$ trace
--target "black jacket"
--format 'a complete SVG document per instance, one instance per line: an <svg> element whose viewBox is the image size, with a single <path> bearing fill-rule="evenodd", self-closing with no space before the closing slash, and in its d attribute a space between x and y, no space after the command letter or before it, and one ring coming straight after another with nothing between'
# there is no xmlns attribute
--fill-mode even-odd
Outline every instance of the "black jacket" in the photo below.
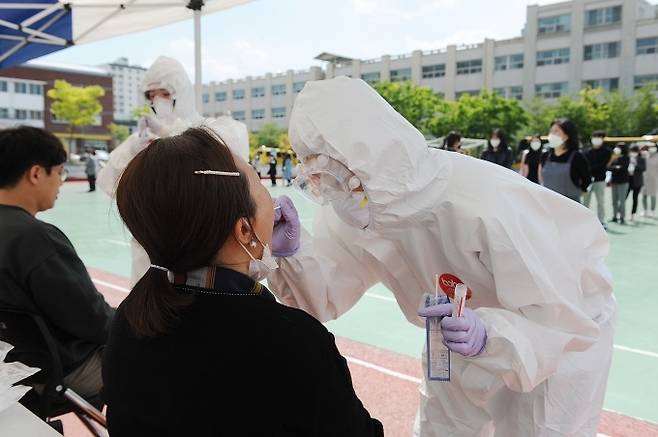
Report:
<svg viewBox="0 0 658 437"><path fill-rule="evenodd" d="M56 227L37 219L21 208L0 204L0 305L19 309L35 311L42 315L55 339L64 368L64 373L68 373L75 369L92 353L107 341L114 312L95 288L87 271L67 237ZM13 339L15 348L8 354L7 361L17 360L34 365L40 364L34 357L45 354L47 350L33 350L24 346L24 338Z"/></svg>
<svg viewBox="0 0 658 437"><path fill-rule="evenodd" d="M646 170L646 160L641 156L637 156L635 163L635 167L631 175L629 170L629 182L631 187L636 188L641 188L644 184L644 173ZM629 156L629 162L633 161Z"/></svg>
<svg viewBox="0 0 658 437"><path fill-rule="evenodd" d="M628 183L630 179L628 169L630 161L628 156L621 156L609 164L608 168L612 174L610 183L614 184L619 184Z"/></svg>
<svg viewBox="0 0 658 437"><path fill-rule="evenodd" d="M497 150L495 150L491 147L482 152L481 159L492 162L507 168L511 168L513 163L513 158L511 150L508 148L500 148Z"/></svg>
<svg viewBox="0 0 658 437"><path fill-rule="evenodd" d="M112 437L235 436L307 436L358 437L383 436L383 426L371 417L355 394L346 362L337 349L333 337L324 326L305 312L278 304L266 288L236 271L216 268L214 292L233 293L237 295L211 294L178 289L182 293L195 293L195 302L181 314L177 326L165 334L152 338L136 338L123 314L124 303L119 307L103 362L104 397L108 406L109 431Z"/></svg>
<svg viewBox="0 0 658 437"><path fill-rule="evenodd" d="M612 152L607 148L602 146L598 148L591 148L584 154L589 164L592 175L592 180L595 182L605 181L607 168L607 165L610 159Z"/></svg>

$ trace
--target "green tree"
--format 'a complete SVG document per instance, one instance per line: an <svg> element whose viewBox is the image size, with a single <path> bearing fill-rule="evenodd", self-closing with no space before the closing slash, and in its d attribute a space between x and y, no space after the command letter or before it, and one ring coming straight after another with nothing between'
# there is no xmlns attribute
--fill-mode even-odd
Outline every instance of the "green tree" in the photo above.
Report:
<svg viewBox="0 0 658 437"><path fill-rule="evenodd" d="M257 147L264 145L270 148L275 148L279 146L282 136L286 134L285 130L280 128L274 123L267 123L261 127L261 129L257 131L253 134L255 138Z"/></svg>
<svg viewBox="0 0 658 437"><path fill-rule="evenodd" d="M129 128L127 126L115 124L114 122L107 126L111 133L113 140L113 148L117 146L127 139L130 134Z"/></svg>
<svg viewBox="0 0 658 437"><path fill-rule="evenodd" d="M603 95L603 91L601 88L595 89L588 87L580 91L577 98L573 98L568 96L561 97L558 101L557 105L550 107L549 112L552 118L568 118L575 123L578 129L581 139L586 140L591 137L591 134L594 130L605 129L609 123L610 115L609 107L606 100Z"/></svg>
<svg viewBox="0 0 658 437"><path fill-rule="evenodd" d="M654 93L658 88L658 84L650 84L636 91L633 97L633 108L632 115L634 135L643 135L648 133L654 129L658 128L658 100Z"/></svg>
<svg viewBox="0 0 658 437"><path fill-rule="evenodd" d="M484 90L475 97L467 94L461 96L457 102L451 102L440 108L440 114L430 124L431 132L436 136L442 136L451 130L458 130L463 136L475 138L487 138L491 131L496 128L502 128L510 138L514 137L527 122L527 116L523 108L518 100L505 98L495 93Z"/></svg>
<svg viewBox="0 0 658 437"><path fill-rule="evenodd" d="M609 93L604 96L608 110L608 116L603 129L608 136L628 136L637 135L634 131L634 124L632 106L632 100L620 92L617 91Z"/></svg>
<svg viewBox="0 0 658 437"><path fill-rule="evenodd" d="M424 87L416 85L411 82L379 82L374 85L374 89L399 113L420 131L425 133L429 131L429 125L431 121L440 110L443 104L443 98L428 87Z"/></svg>
<svg viewBox="0 0 658 437"><path fill-rule="evenodd" d="M68 124L69 140L69 145L72 142L75 129L93 124L103 108L99 100L105 93L104 89L100 86L96 85L81 87L74 86L63 80L56 80L52 89L47 92L47 96L52 99L51 110L56 119L66 122Z"/></svg>
<svg viewBox="0 0 658 437"><path fill-rule="evenodd" d="M525 134L530 135L537 133L543 135L547 133L549 129L549 125L551 120L550 107L542 97L536 97L526 104L525 107L526 119Z"/></svg>
<svg viewBox="0 0 658 437"><path fill-rule="evenodd" d="M144 115L152 114L152 110L150 106L148 104L144 104L144 105L134 108L131 113L133 119L138 119L142 117Z"/></svg>

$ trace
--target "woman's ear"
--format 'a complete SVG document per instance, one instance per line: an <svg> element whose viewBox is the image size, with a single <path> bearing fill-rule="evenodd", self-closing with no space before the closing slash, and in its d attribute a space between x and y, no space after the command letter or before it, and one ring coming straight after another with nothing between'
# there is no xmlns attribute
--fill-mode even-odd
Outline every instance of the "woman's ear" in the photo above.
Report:
<svg viewBox="0 0 658 437"><path fill-rule="evenodd" d="M248 247L254 239L253 232L251 226L246 218L241 218L236 221L234 228L234 235L235 239L243 245Z"/></svg>

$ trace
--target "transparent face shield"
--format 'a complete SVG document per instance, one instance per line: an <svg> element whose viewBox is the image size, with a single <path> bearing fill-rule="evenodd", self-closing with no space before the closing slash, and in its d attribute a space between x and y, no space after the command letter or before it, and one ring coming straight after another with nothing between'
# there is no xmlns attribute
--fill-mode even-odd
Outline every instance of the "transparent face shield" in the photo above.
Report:
<svg viewBox="0 0 658 437"><path fill-rule="evenodd" d="M360 187L361 183L351 170L341 163L324 155L315 155L304 158L303 162L298 169L298 174L293 183L307 198L321 205L326 205L333 201L345 199L349 197L350 193Z"/></svg>

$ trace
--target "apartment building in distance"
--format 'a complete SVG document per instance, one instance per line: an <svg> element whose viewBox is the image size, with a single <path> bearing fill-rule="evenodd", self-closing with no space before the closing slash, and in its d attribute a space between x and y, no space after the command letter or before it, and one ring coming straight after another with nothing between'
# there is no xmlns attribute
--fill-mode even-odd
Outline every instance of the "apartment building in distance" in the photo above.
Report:
<svg viewBox="0 0 658 437"><path fill-rule="evenodd" d="M115 61L107 64L99 65L100 68L110 73L113 79L114 113L114 119L117 124L122 124L132 127L136 126L136 121L133 116L133 111L146 103L142 91L142 84L146 69L138 65L130 65L128 58L124 57L120 57Z"/></svg>
<svg viewBox="0 0 658 437"><path fill-rule="evenodd" d="M463 94L477 94L483 89L491 90L507 97L528 101L536 96L551 99L574 94L585 86L600 87L609 90L618 90L628 94L645 84L658 81L658 6L643 0L573 0L543 6L531 5L527 7L526 24L519 37L505 40L486 39L483 43L461 46L454 45L430 51L420 51L394 56L387 55L367 60L354 59L322 53L317 59L327 61L325 70L316 67L300 72L289 71L278 75L268 74L262 77L229 80L204 86L203 111L206 116L230 115L246 123L251 131L258 130L263 123L274 122L285 129L295 96L307 80L318 80L344 75L361 78L370 83L381 81L411 81L416 84L429 87L450 99L457 99Z"/></svg>

